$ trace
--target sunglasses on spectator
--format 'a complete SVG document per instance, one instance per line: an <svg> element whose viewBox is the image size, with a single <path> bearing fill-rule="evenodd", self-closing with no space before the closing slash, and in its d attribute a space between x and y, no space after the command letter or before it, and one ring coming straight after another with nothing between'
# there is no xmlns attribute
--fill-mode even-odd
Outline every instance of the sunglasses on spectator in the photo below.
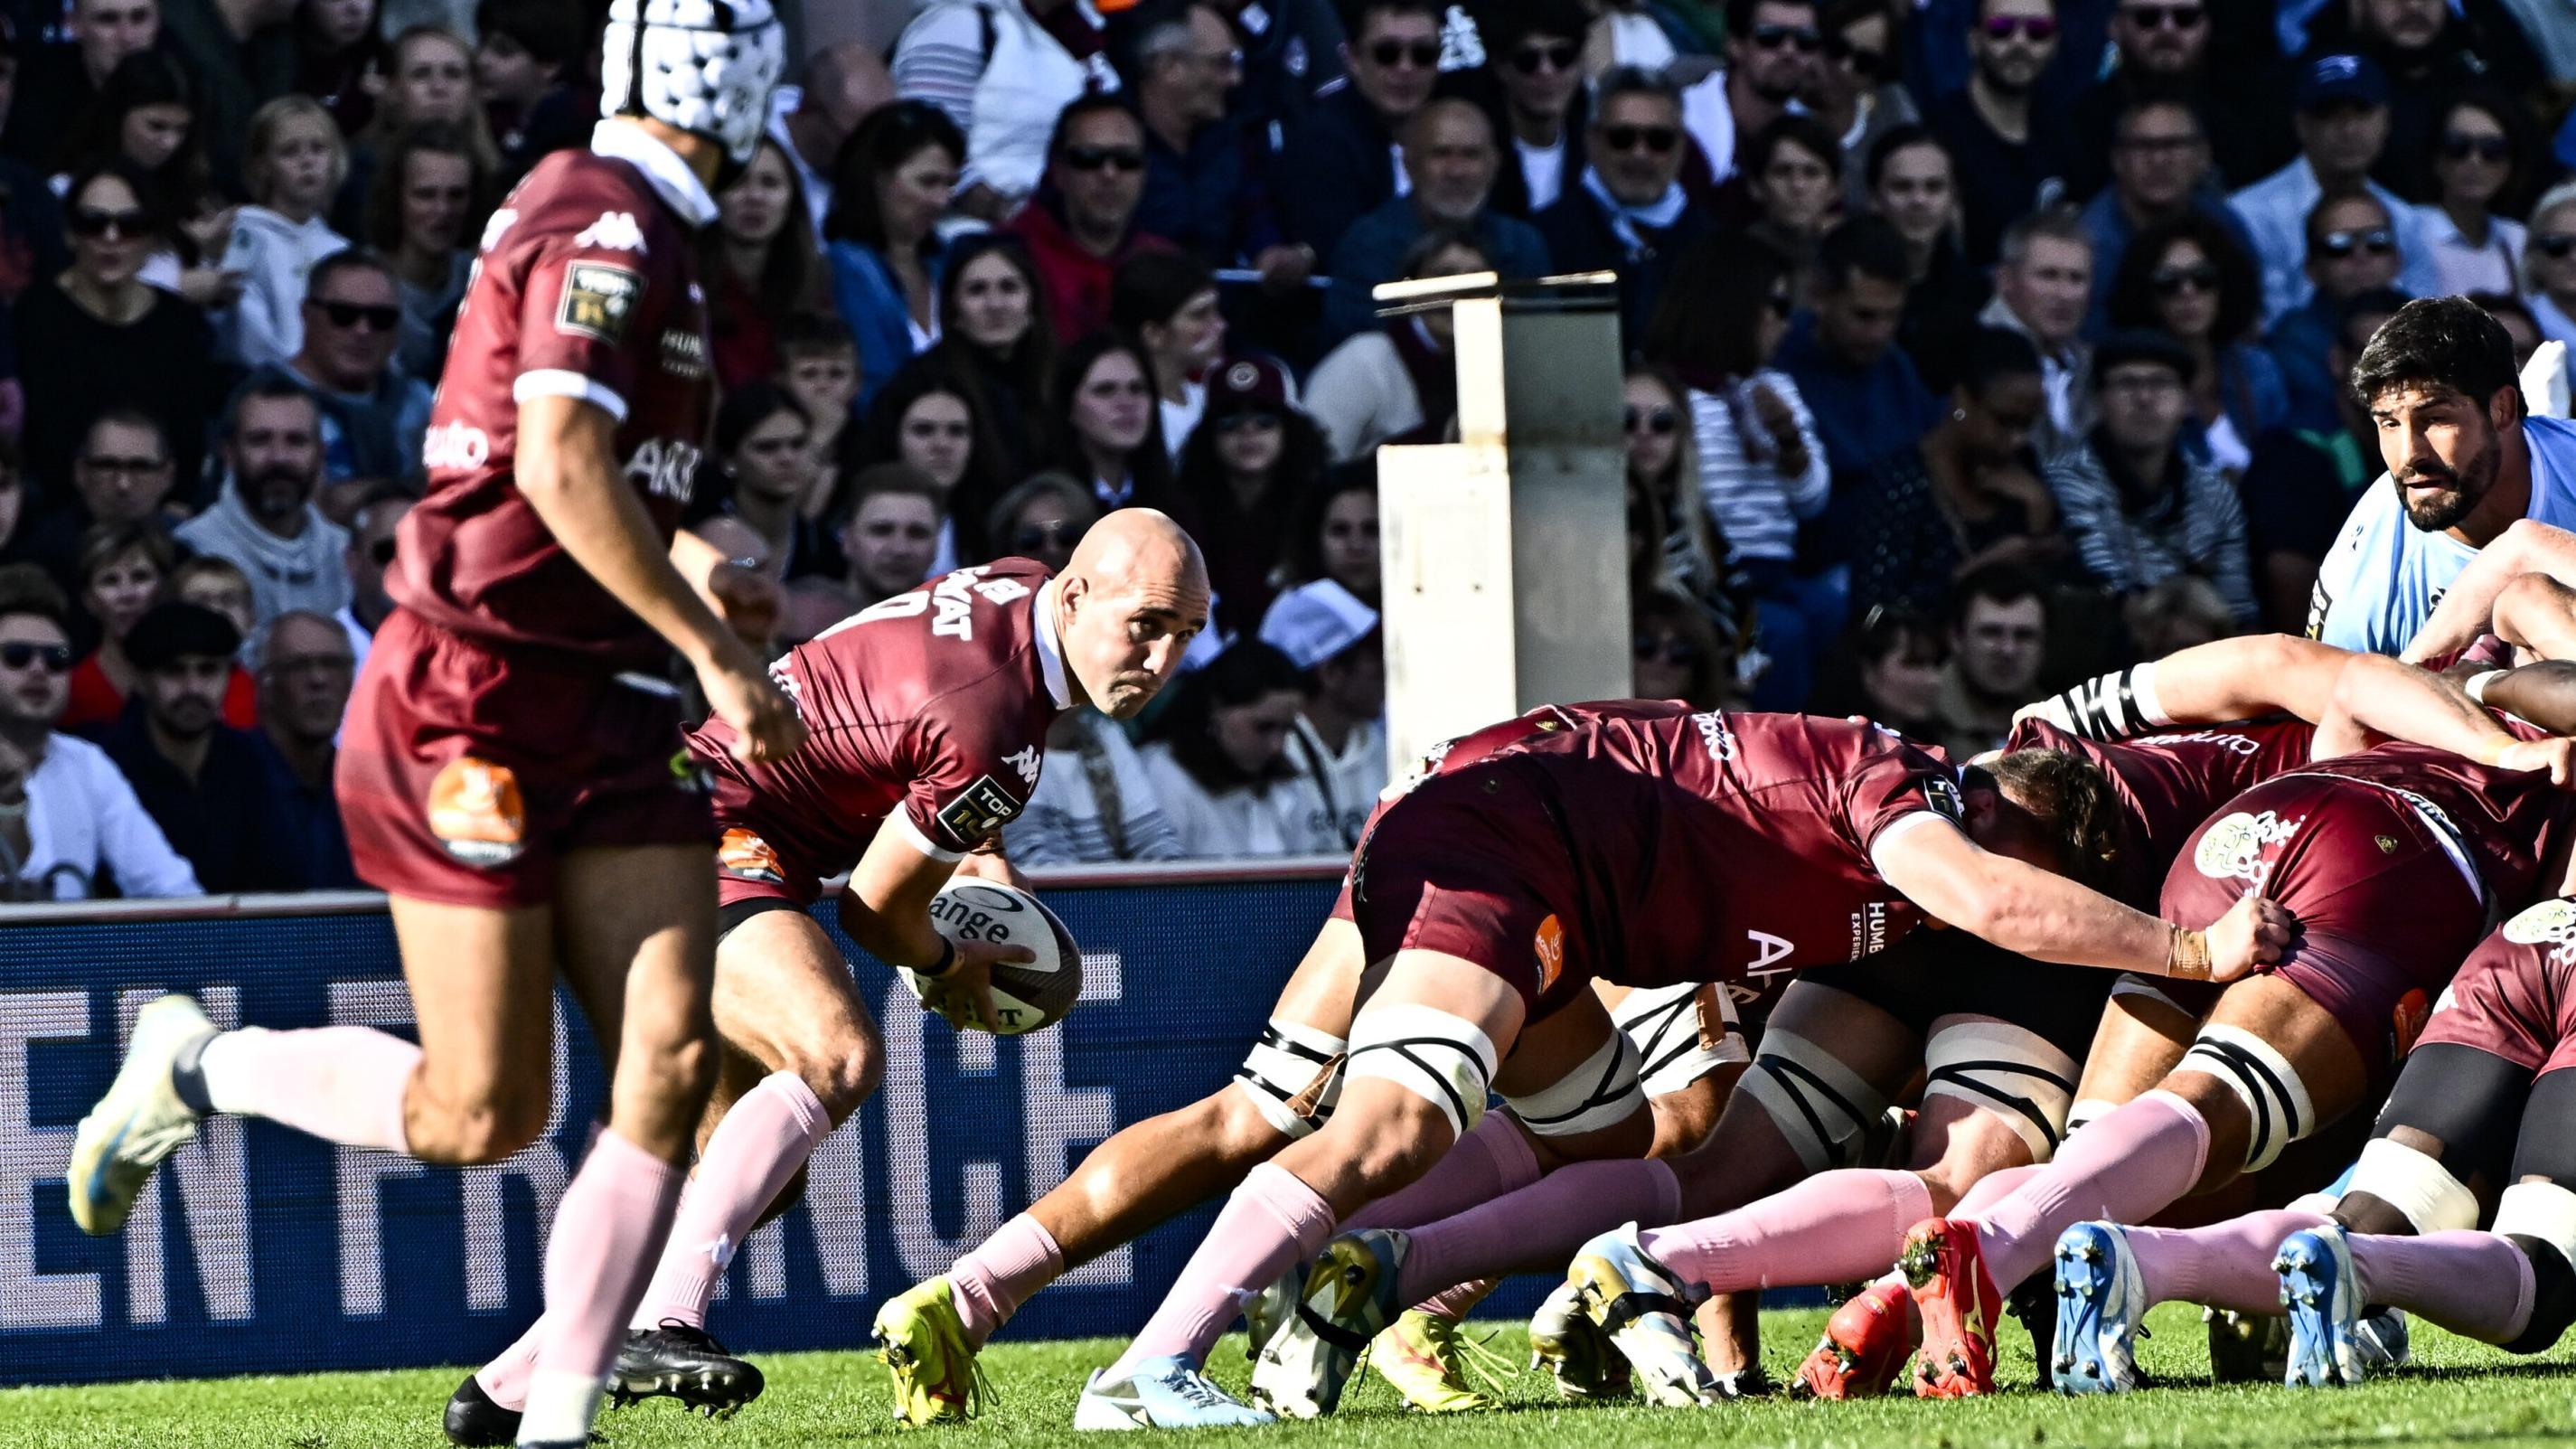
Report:
<svg viewBox="0 0 2576 1449"><path fill-rule="evenodd" d="M1669 665L1684 668L1695 667L1700 661L1700 651L1687 640L1669 636L1662 637L1640 636L1634 642L1634 659L1641 664L1659 661Z"/></svg>
<svg viewBox="0 0 2576 1449"><path fill-rule="evenodd" d="M1275 428L1281 425L1281 419L1273 413L1257 410L1241 410L1216 417L1212 422L1219 434L1230 434L1254 428Z"/></svg>
<svg viewBox="0 0 2576 1449"><path fill-rule="evenodd" d="M390 538L375 541L370 550L370 555L378 568L389 566L394 560L397 553L397 540Z"/></svg>
<svg viewBox="0 0 2576 1449"><path fill-rule="evenodd" d="M1673 433L1679 423L1672 407L1658 406L1649 409L1627 408L1625 415L1625 430L1631 433L1643 430L1659 436Z"/></svg>
<svg viewBox="0 0 2576 1449"><path fill-rule="evenodd" d="M23 641L15 641L0 645L0 665L19 671L40 660L48 673L60 674L67 672L73 663L72 649L64 644L39 644Z"/></svg>
<svg viewBox="0 0 2576 1449"><path fill-rule="evenodd" d="M1628 153L1642 147L1656 154L1669 154L1679 143L1679 133L1675 128L1619 124L1604 126L1600 134L1610 150Z"/></svg>
<svg viewBox="0 0 2576 1449"><path fill-rule="evenodd" d="M1812 54L1818 51L1823 43L1822 33L1814 27L1776 24L1755 25L1752 32L1753 42L1762 49L1777 50L1785 45L1792 46L1801 53Z"/></svg>
<svg viewBox="0 0 2576 1449"><path fill-rule="evenodd" d="M2441 141L2441 153L2447 160L2460 161L2474 158L2491 163L2504 161L2510 156L2510 143L2504 135L2477 135L2449 131Z"/></svg>
<svg viewBox="0 0 2576 1449"><path fill-rule="evenodd" d="M1839 34L1826 34L1822 41L1823 54L1859 76L1874 80L1883 78L1887 73L1887 58L1885 52L1854 45Z"/></svg>
<svg viewBox="0 0 2576 1449"><path fill-rule="evenodd" d="M150 234L147 214L138 209L116 210L88 207L74 209L68 219L68 227L75 236L94 239L107 237L112 234L120 238L135 238Z"/></svg>
<svg viewBox="0 0 2576 1449"><path fill-rule="evenodd" d="M1441 52L1440 44L1435 40L1406 42L1390 39L1377 42L1368 50L1371 58L1379 67L1392 68L1404 61L1416 68L1430 68L1437 65Z"/></svg>
<svg viewBox="0 0 2576 1449"><path fill-rule="evenodd" d="M2148 4L2124 7L2118 13L2132 25L2142 30L2171 29L2186 31L2198 29L2207 20L2204 7L2196 5L2164 5Z"/></svg>
<svg viewBox="0 0 2576 1449"><path fill-rule="evenodd" d="M1042 547L1067 547L1077 542L1084 530L1080 525L1068 521L1047 524L1025 525L1017 530L1013 538L1013 546L1024 553Z"/></svg>
<svg viewBox="0 0 2576 1449"><path fill-rule="evenodd" d="M2170 266L2157 269L2151 279L2154 291L2159 297L2171 298L2188 291L2207 293L2215 290L2219 282L2219 271L2215 265L2204 262L2185 266Z"/></svg>
<svg viewBox="0 0 2576 1449"><path fill-rule="evenodd" d="M1105 168L1126 172L1140 171L1145 163L1143 151L1131 148L1092 146L1073 146L1066 149L1064 159L1070 169L1081 172L1099 171Z"/></svg>
<svg viewBox="0 0 2576 1449"><path fill-rule="evenodd" d="M2395 250L2393 231L2385 226L2366 229L2353 229L2330 231L2319 238L2318 249L2325 257L2338 260L2350 257L2357 251L2365 251L2373 255L2387 255Z"/></svg>
<svg viewBox="0 0 2576 1449"><path fill-rule="evenodd" d="M376 332L390 332L399 325L401 314L398 306L361 304L341 301L319 300L312 304L321 310L332 326L343 330L355 328L362 324Z"/></svg>
<svg viewBox="0 0 2576 1449"><path fill-rule="evenodd" d="M2017 35L2034 44L2047 42L2056 35L2058 27L2054 18L2039 16L2016 17L2011 16L1994 16L1983 22L1982 29L1988 39L1998 42L2009 41Z"/></svg>
<svg viewBox="0 0 2576 1449"><path fill-rule="evenodd" d="M2551 260L2562 260L2576 250L2576 234L2556 233L2531 238L2529 245Z"/></svg>
<svg viewBox="0 0 2576 1449"><path fill-rule="evenodd" d="M1561 72L1571 69L1579 55L1579 47L1571 42L1548 45L1526 45L1514 53L1511 64L1523 75L1534 75L1545 69Z"/></svg>

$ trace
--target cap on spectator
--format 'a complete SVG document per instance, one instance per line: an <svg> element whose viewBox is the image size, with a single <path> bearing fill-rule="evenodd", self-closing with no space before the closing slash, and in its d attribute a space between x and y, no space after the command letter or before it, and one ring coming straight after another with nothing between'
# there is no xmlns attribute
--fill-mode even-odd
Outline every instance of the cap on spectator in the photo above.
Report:
<svg viewBox="0 0 2576 1449"><path fill-rule="evenodd" d="M2365 55L2336 54L2320 57L2302 70L2293 99L2298 110L2306 111L2344 100L2357 100L2371 106L2386 106L2390 98L2386 75L2377 62Z"/></svg>
<svg viewBox="0 0 2576 1449"><path fill-rule="evenodd" d="M1288 657L1300 670L1310 670L1332 659L1370 635L1379 625L1379 614L1335 581L1319 580L1288 590L1277 597L1264 616L1258 637Z"/></svg>
<svg viewBox="0 0 2576 1449"><path fill-rule="evenodd" d="M2157 329L2127 329L2114 333L2095 345L2092 378L2097 390L2103 386L2111 371L2118 366L2143 363L2167 366L2186 384L2193 380L2196 369L2192 355L2179 341Z"/></svg>
<svg viewBox="0 0 2576 1449"><path fill-rule="evenodd" d="M1222 363L1210 377L1206 410L1211 416L1246 411L1284 413L1290 409L1290 384L1286 368L1270 358L1235 358Z"/></svg>
<svg viewBox="0 0 2576 1449"><path fill-rule="evenodd" d="M221 614L202 606L171 600L153 606L133 625L124 643L126 655L139 670L156 671L186 657L207 656L230 659L240 647L241 637L232 622Z"/></svg>

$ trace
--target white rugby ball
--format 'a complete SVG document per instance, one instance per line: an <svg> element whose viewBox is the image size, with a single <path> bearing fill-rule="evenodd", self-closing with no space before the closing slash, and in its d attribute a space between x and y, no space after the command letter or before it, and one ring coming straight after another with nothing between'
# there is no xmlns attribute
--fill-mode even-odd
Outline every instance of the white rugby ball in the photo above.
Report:
<svg viewBox="0 0 2576 1449"><path fill-rule="evenodd" d="M1079 999L1082 982L1080 950L1063 924L1036 896L1015 887L978 878L953 880L936 895L929 908L934 927L949 940L989 942L1025 947L1037 958L1032 962L996 964L992 974L992 997L1001 1035L1019 1035L1051 1025L1068 1014ZM898 968L898 975L917 998L922 995L923 979L910 969Z"/></svg>

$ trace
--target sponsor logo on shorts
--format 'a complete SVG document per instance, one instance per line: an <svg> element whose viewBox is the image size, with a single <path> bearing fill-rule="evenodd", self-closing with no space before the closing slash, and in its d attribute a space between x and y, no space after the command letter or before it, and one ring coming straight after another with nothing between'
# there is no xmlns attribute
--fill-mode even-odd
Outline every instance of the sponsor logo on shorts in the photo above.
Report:
<svg viewBox="0 0 2576 1449"><path fill-rule="evenodd" d="M468 755L452 760L433 777L427 796L427 824L451 855L467 864L487 868L508 864L524 851L526 822L523 795L510 768Z"/></svg>
<svg viewBox="0 0 2576 1449"><path fill-rule="evenodd" d="M2256 814L2237 811L2208 826L2195 850L2194 865L2202 874L2214 879L2241 879L2259 886L2267 879L2274 863L2262 859L2264 850L2287 842L2304 823L2304 815L2284 822L2273 810Z"/></svg>
<svg viewBox="0 0 2576 1449"><path fill-rule="evenodd" d="M2395 855L2399 847L2399 843L2395 838L2385 835L2375 835L2374 842L2383 855Z"/></svg>
<svg viewBox="0 0 2576 1449"><path fill-rule="evenodd" d="M1534 935L1533 948L1539 975L1538 992L1544 993L1561 977L1564 966L1564 945L1563 930L1558 916L1550 914L1541 921Z"/></svg>
<svg viewBox="0 0 2576 1449"><path fill-rule="evenodd" d="M2549 948L2549 954L2560 964L2576 963L2576 901L2556 898L2537 903L2514 916L2501 928L2505 939L2515 944Z"/></svg>
<svg viewBox="0 0 2576 1449"><path fill-rule="evenodd" d="M723 835L719 844L718 861L720 869L737 878L772 884L784 884L783 867L773 847L755 833L739 828L729 828Z"/></svg>
<svg viewBox="0 0 2576 1449"><path fill-rule="evenodd" d="M1018 815L1022 807L991 775L978 777L936 815L937 822L949 830L955 839L969 843L981 840Z"/></svg>
<svg viewBox="0 0 2576 1449"><path fill-rule="evenodd" d="M2392 1023L2394 1055L2400 1057L2406 1055L2421 1036L2431 1012L2426 992L2417 987L2405 993L2395 1007Z"/></svg>
<svg viewBox="0 0 2576 1449"><path fill-rule="evenodd" d="M611 345L622 341L645 286L642 274L631 268L603 262L573 262L566 268L555 323L558 333L586 337Z"/></svg>

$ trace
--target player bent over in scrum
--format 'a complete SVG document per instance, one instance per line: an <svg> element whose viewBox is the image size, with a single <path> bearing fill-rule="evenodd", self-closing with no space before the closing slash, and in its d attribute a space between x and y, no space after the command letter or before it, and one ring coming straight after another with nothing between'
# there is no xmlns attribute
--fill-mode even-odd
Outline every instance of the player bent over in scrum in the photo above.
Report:
<svg viewBox="0 0 2576 1449"><path fill-rule="evenodd" d="M1989 788L1966 800L1949 766L1872 726L1788 716L1689 714L1677 706L1626 705L1565 728L1543 724L1476 765L1426 780L1386 809L1354 858L1351 898L1368 960L1341 1099L1324 1128L1248 1174L1165 1303L1118 1363L1093 1377L1076 1412L1078 1428L1269 1422L1207 1382L1198 1365L1244 1298L1323 1245L1337 1218L1414 1179L1476 1121L1490 1087L1512 1101L1599 1081L1562 1144L1568 1151L1636 1155L1646 1125L1607 1018L1582 983L1596 974L1632 985L1742 976L1755 962L1791 970L1866 954L1931 915L2032 953L2073 963L2237 977L2287 940L2286 922L2269 904L2249 904L2205 935L2179 930L2021 860L1980 850L1955 824L1973 812L2036 857L2053 857L2055 844ZM1315 1380L1331 1386L1399 1303L1400 1262L1365 1234L1325 1253L1305 1287L1300 1315L1363 1327L1324 1338L1335 1359Z"/></svg>
<svg viewBox="0 0 2576 1449"><path fill-rule="evenodd" d="M665 1392L712 1413L730 1413L761 1392L761 1375L704 1333L706 1307L733 1250L767 1213L781 1209L813 1149L876 1089L883 1046L837 946L809 912L826 878L849 871L839 910L845 931L874 955L927 976L924 1001L953 1020L991 1024L990 968L1028 952L978 941L949 942L934 930L928 906L954 872L1007 878L1007 866L978 848L1023 807L1039 776L1047 730L1065 711L1091 704L1115 719L1135 716L1175 672L1208 607L1209 588L1196 545L1163 514L1131 508L1110 514L1086 532L1059 578L1024 558L961 570L859 612L788 654L772 671L796 699L811 741L793 760L769 766L734 762L730 726L711 720L688 740L696 761L716 778L718 923L713 1010L729 1066L667 1249L635 1316L612 1383L622 1400ZM505 1443L523 1401L542 1322L458 1389L446 1417L457 1444Z"/></svg>

